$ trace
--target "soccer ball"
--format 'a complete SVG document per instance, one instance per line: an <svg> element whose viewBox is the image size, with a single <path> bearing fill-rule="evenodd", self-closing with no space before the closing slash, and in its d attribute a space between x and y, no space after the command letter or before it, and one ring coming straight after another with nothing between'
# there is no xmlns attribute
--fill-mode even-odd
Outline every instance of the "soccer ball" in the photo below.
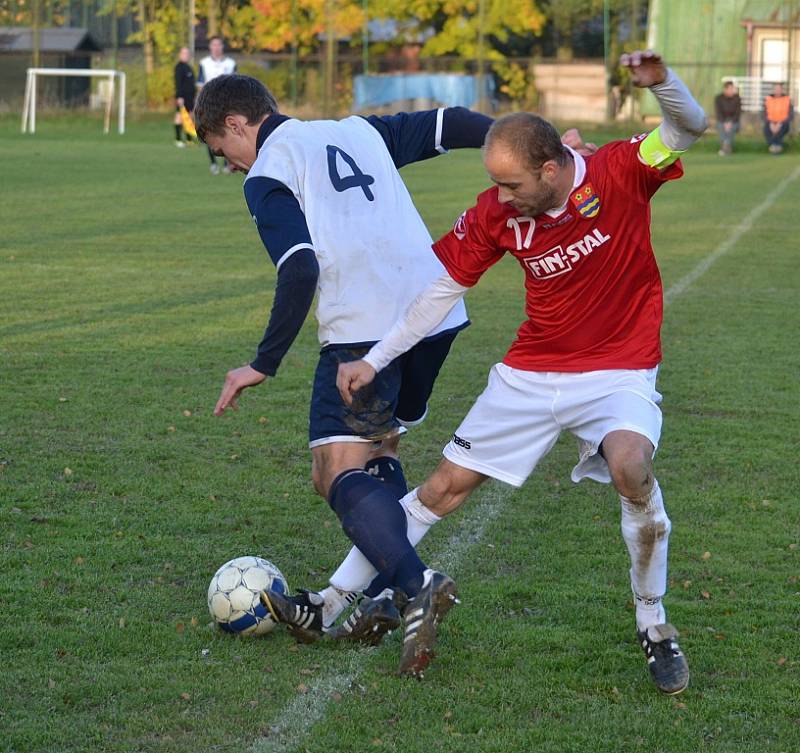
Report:
<svg viewBox="0 0 800 753"><path fill-rule="evenodd" d="M211 616L223 631L245 636L262 635L271 631L276 624L269 612L261 603L259 596L260 592L269 589L283 593L288 593L288 583L278 568L267 560L254 556L243 556L231 560L220 567L211 580L208 591L208 605Z"/></svg>

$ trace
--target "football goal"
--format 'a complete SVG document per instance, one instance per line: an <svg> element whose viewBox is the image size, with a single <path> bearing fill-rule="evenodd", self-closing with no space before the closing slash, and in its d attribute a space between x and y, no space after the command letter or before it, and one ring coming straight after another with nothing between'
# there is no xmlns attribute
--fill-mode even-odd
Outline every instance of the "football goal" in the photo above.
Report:
<svg viewBox="0 0 800 753"><path fill-rule="evenodd" d="M114 96L117 96L117 118L118 132L122 135L125 131L125 111L126 77L124 72L108 69L36 68L28 68L24 98L21 128L23 133L35 133L36 127L37 93L37 77L42 76L68 76L97 77L107 80L108 84L107 90L108 94L105 102L104 133L109 133Z"/></svg>

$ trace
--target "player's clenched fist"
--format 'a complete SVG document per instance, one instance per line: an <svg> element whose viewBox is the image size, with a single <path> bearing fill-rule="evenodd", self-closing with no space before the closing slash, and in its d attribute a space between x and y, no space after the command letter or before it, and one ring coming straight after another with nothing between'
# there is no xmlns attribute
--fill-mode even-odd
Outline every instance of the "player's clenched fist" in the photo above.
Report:
<svg viewBox="0 0 800 753"><path fill-rule="evenodd" d="M367 362L363 360L352 361L354 362L341 363L338 368L337 379L337 387L344 402L348 405L352 404L354 394L360 389L372 382L375 377L376 373L375 369Z"/></svg>
<svg viewBox="0 0 800 753"><path fill-rule="evenodd" d="M620 58L620 65L630 69L633 83L636 87L648 87L662 83L666 79L667 69L660 55L650 50L622 54Z"/></svg>

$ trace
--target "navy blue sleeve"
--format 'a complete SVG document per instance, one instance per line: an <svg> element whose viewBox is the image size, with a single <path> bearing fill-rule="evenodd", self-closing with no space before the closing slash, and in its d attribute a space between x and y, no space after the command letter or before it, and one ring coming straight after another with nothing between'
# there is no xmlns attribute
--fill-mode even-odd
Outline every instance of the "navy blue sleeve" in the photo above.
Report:
<svg viewBox="0 0 800 753"><path fill-rule="evenodd" d="M278 269L275 295L268 325L251 367L269 376L274 375L281 361L299 332L311 306L318 280L319 269L304 214L297 200L285 184L271 178L253 177L245 180L244 191L247 204L265 248Z"/></svg>
<svg viewBox="0 0 800 753"><path fill-rule="evenodd" d="M273 376L289 348L297 336L310 309L316 289L319 273L319 266L314 252L310 249L304 248L294 254L279 268L273 304L268 324L263 338L258 347L256 358L250 364L253 369L269 376Z"/></svg>
<svg viewBox="0 0 800 753"><path fill-rule="evenodd" d="M384 140L395 164L399 168L407 164L431 158L454 148L478 148L482 146L487 131L492 122L491 118L463 107L455 107L409 113L401 113L391 116L370 116L365 118L380 134Z"/></svg>
<svg viewBox="0 0 800 753"><path fill-rule="evenodd" d="M274 179L265 177L253 177L246 180L244 186L245 199L262 241L273 262L278 266L296 251L305 247L314 249L304 214L296 198L286 185Z"/></svg>

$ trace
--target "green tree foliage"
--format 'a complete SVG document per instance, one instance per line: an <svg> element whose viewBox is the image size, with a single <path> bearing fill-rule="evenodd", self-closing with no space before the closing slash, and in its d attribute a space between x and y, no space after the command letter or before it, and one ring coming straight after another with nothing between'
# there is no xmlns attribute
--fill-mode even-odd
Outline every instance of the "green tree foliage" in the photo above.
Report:
<svg viewBox="0 0 800 753"><path fill-rule="evenodd" d="M302 55L320 47L320 35L325 34L330 23L338 38L349 37L364 26L364 12L361 0L338 0L331 2L324 0L253 0L249 18L253 20L249 43L252 47L276 51L287 49L294 44Z"/></svg>
<svg viewBox="0 0 800 753"><path fill-rule="evenodd" d="M427 37L422 50L423 55L454 55L475 60L479 55L479 44L483 39L487 60L502 60L503 56L496 47L497 42L504 42L513 34L539 35L544 27L547 18L532 0L391 0L376 0L371 5L371 12L375 17L395 19L404 23L406 30L403 37L408 40Z"/></svg>

